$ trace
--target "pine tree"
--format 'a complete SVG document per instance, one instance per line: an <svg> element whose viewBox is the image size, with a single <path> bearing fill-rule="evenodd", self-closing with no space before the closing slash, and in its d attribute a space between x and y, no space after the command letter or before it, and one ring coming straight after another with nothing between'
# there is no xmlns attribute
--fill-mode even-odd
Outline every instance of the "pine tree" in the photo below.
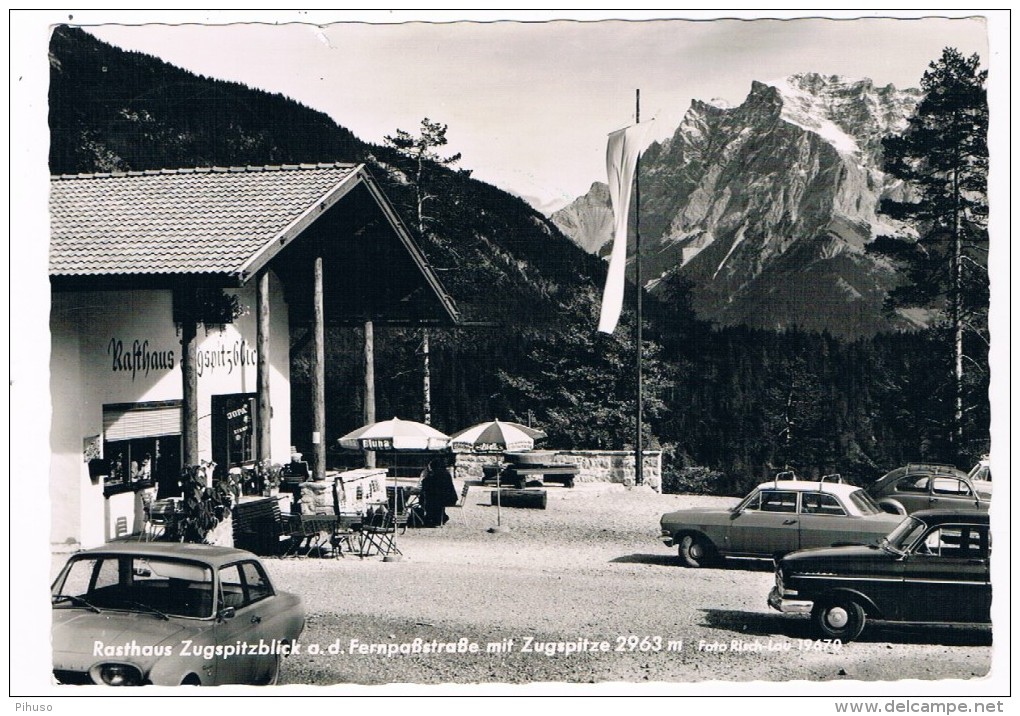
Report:
<svg viewBox="0 0 1020 716"><path fill-rule="evenodd" d="M386 135L385 142L414 163L413 183L415 190L418 235L421 239L425 234L427 216L425 203L437 197L428 192L426 179L430 165L451 166L460 160L461 154L442 157L437 150L447 144L447 125L430 121L427 117L422 120L419 133L416 137L405 130L398 129L395 135Z"/></svg>
<svg viewBox="0 0 1020 716"><path fill-rule="evenodd" d="M951 437L957 457L964 451L965 364L987 374L988 246L987 222L988 110L985 83L987 72L978 70L980 59L976 54L966 58L954 48L946 48L938 61L932 62L920 81L924 95L904 134L884 139L885 171L905 183L904 199L883 201L881 210L907 227L899 235L879 237L872 248L892 258L905 272L907 283L889 293L890 308L918 307L934 309L947 320L953 348L953 411Z"/></svg>
<svg viewBox="0 0 1020 716"><path fill-rule="evenodd" d="M415 137L405 130L398 129L395 135L386 135L385 142L414 163L414 181L417 227L419 239L426 236L426 217L425 202L437 197L427 192L426 184L426 170L430 165L451 166L461 159L460 153L443 158L436 150L447 144L447 125L429 121L427 117L422 120L419 134ZM431 378L429 332L427 328L423 328L420 346L423 364L423 421L427 424L431 424Z"/></svg>

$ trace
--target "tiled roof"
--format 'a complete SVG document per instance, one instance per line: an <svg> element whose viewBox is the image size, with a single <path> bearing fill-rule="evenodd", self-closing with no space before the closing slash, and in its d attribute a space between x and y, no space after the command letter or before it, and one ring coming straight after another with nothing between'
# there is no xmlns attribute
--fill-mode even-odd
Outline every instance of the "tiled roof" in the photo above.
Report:
<svg viewBox="0 0 1020 716"><path fill-rule="evenodd" d="M237 274L259 251L281 236L305 213L347 181L353 181L360 165L338 164L163 170L114 174L67 175L52 177L50 200L51 234L49 270L52 276L83 276L192 273Z"/></svg>

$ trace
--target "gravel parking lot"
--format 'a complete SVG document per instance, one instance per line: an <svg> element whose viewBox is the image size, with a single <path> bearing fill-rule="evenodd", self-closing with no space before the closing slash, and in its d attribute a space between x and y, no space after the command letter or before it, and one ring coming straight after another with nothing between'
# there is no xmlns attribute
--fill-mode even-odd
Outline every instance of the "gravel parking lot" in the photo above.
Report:
<svg viewBox="0 0 1020 716"><path fill-rule="evenodd" d="M658 541L658 516L679 507L732 504L734 500L658 494L645 488L626 489L621 485L579 484L574 490L549 485L547 510L502 508L503 534L488 533L497 520L486 488L472 488L464 509L450 509L451 521L443 529L409 530L397 539L404 556L399 563L351 556L340 559L268 559L268 567L279 587L302 594L309 614L300 652L284 661L282 684L482 684L652 682L935 679L978 679L991 668L991 629L910 628L870 625L859 641L839 647L814 641L806 618L781 615L767 608L766 597L773 581L770 563L731 562L726 568L691 570L678 566L675 552Z"/></svg>

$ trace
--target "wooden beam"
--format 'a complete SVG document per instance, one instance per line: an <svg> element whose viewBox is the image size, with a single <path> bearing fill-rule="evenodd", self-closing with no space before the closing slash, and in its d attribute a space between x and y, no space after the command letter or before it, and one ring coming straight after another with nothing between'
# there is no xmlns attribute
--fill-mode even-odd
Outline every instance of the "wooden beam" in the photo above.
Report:
<svg viewBox="0 0 1020 716"><path fill-rule="evenodd" d="M182 403L182 438L181 455L184 467L199 465L198 438L198 385L197 362L197 324L192 316L186 316L181 323L181 333Z"/></svg>
<svg viewBox="0 0 1020 716"><path fill-rule="evenodd" d="M364 322L364 391L363 414L364 424L376 423L375 387L374 378L374 328L371 319ZM375 451L366 451L366 466L375 468Z"/></svg>
<svg viewBox="0 0 1020 716"><path fill-rule="evenodd" d="M312 375L313 431L312 439L314 456L313 479L318 480L325 480L325 356L324 333L323 260L320 254L314 260L313 301L314 309L314 356Z"/></svg>
<svg viewBox="0 0 1020 716"><path fill-rule="evenodd" d="M263 270L257 278L257 401L257 460L271 460L272 447L271 436L271 428L272 408L270 388L270 321L269 270Z"/></svg>

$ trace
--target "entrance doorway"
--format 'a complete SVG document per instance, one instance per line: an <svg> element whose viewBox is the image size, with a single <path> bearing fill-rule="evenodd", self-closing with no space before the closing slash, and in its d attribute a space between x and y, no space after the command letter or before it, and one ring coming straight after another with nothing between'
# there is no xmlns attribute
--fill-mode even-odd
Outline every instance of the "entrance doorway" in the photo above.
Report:
<svg viewBox="0 0 1020 716"><path fill-rule="evenodd" d="M225 479L230 468L237 467L250 470L254 465L256 456L257 422L257 396L253 393L211 395L211 422L212 458L216 464L215 479ZM242 483L245 494L256 494L261 491L262 486L249 484L250 479L245 479Z"/></svg>

